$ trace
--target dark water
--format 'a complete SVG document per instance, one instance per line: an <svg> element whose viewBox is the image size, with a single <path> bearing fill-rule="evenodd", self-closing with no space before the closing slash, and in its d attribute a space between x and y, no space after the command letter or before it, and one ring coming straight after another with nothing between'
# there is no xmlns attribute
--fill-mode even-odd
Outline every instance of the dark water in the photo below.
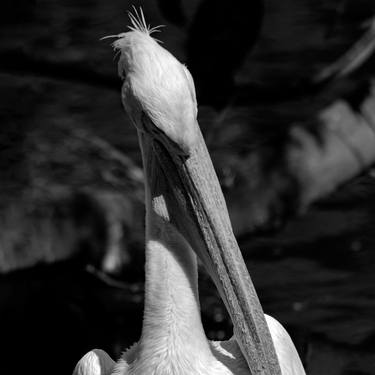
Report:
<svg viewBox="0 0 375 375"><path fill-rule="evenodd" d="M307 373L332 375L371 374L375 372L375 265L373 225L375 214L374 176L367 172L275 233L254 236L249 234L245 197L238 193L235 173L253 150L271 138L273 142L284 135L289 124L305 118L326 103L345 92L355 80L371 72L372 67L367 66L355 76L324 92L312 95L301 89L309 77L341 54L362 33L361 24L375 12L374 1L343 0L317 1L299 0L231 1L232 9L223 1L149 1L134 1L135 6L142 5L150 24L167 24L160 36L166 48L191 67L196 83L200 107L200 121L226 194L235 231L265 312L279 319L289 331L306 366ZM28 148L33 139L44 139L52 167L41 175L50 183L71 187L79 184L97 188L96 168L77 161L86 158L77 151L56 155L62 141L61 130L82 128L106 140L140 164L136 135L122 111L113 53L107 43L98 41L101 36L125 31L127 23L126 11L132 3L125 1L30 1L16 0L4 2L1 17L0 67L2 172L0 185L2 220L9 215L8 206L23 197L25 184L35 180L37 161ZM77 359L88 350L95 347L103 348L116 357L139 337L143 305L143 280L142 255L132 259L133 272L122 277L121 284L108 284L87 270L84 259L75 259L7 274L0 278L0 375L30 372L64 374L71 372ZM207 333L211 338L220 339L231 335L231 327L219 298L206 274L201 271L202 316ZM134 242L130 249L132 253L142 252L142 243ZM17 220L12 231L3 228L2 233L17 232L21 225ZM109 182L99 187L112 192ZM61 159L68 167L60 172ZM11 143L11 150L3 148Z"/></svg>

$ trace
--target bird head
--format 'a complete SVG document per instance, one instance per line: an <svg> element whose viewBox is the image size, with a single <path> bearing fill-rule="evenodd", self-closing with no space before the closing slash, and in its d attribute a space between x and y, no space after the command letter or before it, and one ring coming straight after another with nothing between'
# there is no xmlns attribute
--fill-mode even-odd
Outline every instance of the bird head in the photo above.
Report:
<svg viewBox="0 0 375 375"><path fill-rule="evenodd" d="M194 146L197 136L198 125L196 120L197 112L197 107L195 91L193 80L187 68L182 64L170 53L159 44L157 39L153 38L152 34L158 32L161 26L151 27L147 25L142 10L138 13L134 8L135 15L128 13L132 24L127 32L109 36L118 38L112 45L119 55L118 66L118 74L124 81L122 89L122 102L133 123L139 131L146 132L160 141L167 147L173 147L174 152L187 155Z"/></svg>

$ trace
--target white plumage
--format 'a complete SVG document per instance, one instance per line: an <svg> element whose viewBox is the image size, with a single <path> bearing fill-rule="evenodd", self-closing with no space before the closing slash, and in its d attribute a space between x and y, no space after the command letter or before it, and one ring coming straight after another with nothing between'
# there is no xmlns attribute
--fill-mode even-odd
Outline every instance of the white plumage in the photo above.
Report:
<svg viewBox="0 0 375 375"><path fill-rule="evenodd" d="M137 18L130 14L133 24L129 32L117 35L113 46L120 51L119 74L124 80L122 95L124 107L138 130L146 177L146 257L145 308L141 339L124 353L116 364L102 351L95 350L85 355L77 364L74 375L239 375L250 375L249 365L242 354L235 338L221 342L208 342L201 322L198 289L197 260L191 244L173 223L175 201L168 201L169 181L155 156L158 149L153 142L161 142L169 152L188 156L200 141L200 133L196 119L197 109L193 80L188 70L149 35L156 30L147 28L142 12ZM276 352L282 375L305 375L301 361L291 339L285 329L273 318L266 316L266 320ZM194 226L194 218L183 225ZM265 369L257 374L268 374Z"/></svg>
<svg viewBox="0 0 375 375"><path fill-rule="evenodd" d="M240 350L234 337L226 341L210 341L209 344L215 358L216 363L201 369L193 369L193 366L189 366L178 368L178 363L174 366L168 366L161 361L154 367L149 363L145 362L142 367L136 370L129 367L135 360L138 354L139 346L135 343L131 348L127 349L115 366L115 362L104 351L96 349L86 354L78 363L73 375L129 375L138 373L146 375L147 373L154 374L192 375L198 374L219 375L223 374L234 375L250 375L249 370ZM294 345L288 333L278 321L270 316L266 315L266 319L270 330L280 364L281 370L283 375L304 375L305 372ZM191 357L191 362L196 363L195 357ZM160 372L157 372L156 367L160 367Z"/></svg>

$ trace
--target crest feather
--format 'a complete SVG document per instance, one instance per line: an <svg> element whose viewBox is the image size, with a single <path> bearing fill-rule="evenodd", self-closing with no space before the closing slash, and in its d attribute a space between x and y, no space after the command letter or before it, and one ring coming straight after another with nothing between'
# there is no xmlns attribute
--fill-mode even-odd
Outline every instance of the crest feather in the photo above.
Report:
<svg viewBox="0 0 375 375"><path fill-rule="evenodd" d="M133 31L140 31L150 36L154 33L156 32L160 32L160 28L166 26L164 25L160 25L153 27L152 27L148 24L146 22L143 11L141 7L139 9L139 13L138 11L134 5L133 6L133 13L130 11L128 11L128 15L130 19L132 25L128 26L129 29Z"/></svg>

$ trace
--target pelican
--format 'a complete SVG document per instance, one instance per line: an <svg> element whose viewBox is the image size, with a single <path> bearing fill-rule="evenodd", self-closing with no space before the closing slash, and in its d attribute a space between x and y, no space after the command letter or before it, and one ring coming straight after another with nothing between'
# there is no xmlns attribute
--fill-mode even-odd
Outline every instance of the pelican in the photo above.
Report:
<svg viewBox="0 0 375 375"><path fill-rule="evenodd" d="M114 49L119 52L118 72L123 81L121 102L137 130L145 174L146 235L145 294L143 325L140 339L115 362L104 352L96 349L86 354L76 365L73 375L277 375L305 375L301 361L290 337L284 328L274 319L264 314L233 233L222 192L197 121L197 105L193 80L187 68L158 43L151 34L159 29L147 26L142 11L129 14L132 24L128 32L115 35ZM206 338L201 319L198 291L197 254L216 285L233 322L234 336L227 341L211 342Z"/></svg>

